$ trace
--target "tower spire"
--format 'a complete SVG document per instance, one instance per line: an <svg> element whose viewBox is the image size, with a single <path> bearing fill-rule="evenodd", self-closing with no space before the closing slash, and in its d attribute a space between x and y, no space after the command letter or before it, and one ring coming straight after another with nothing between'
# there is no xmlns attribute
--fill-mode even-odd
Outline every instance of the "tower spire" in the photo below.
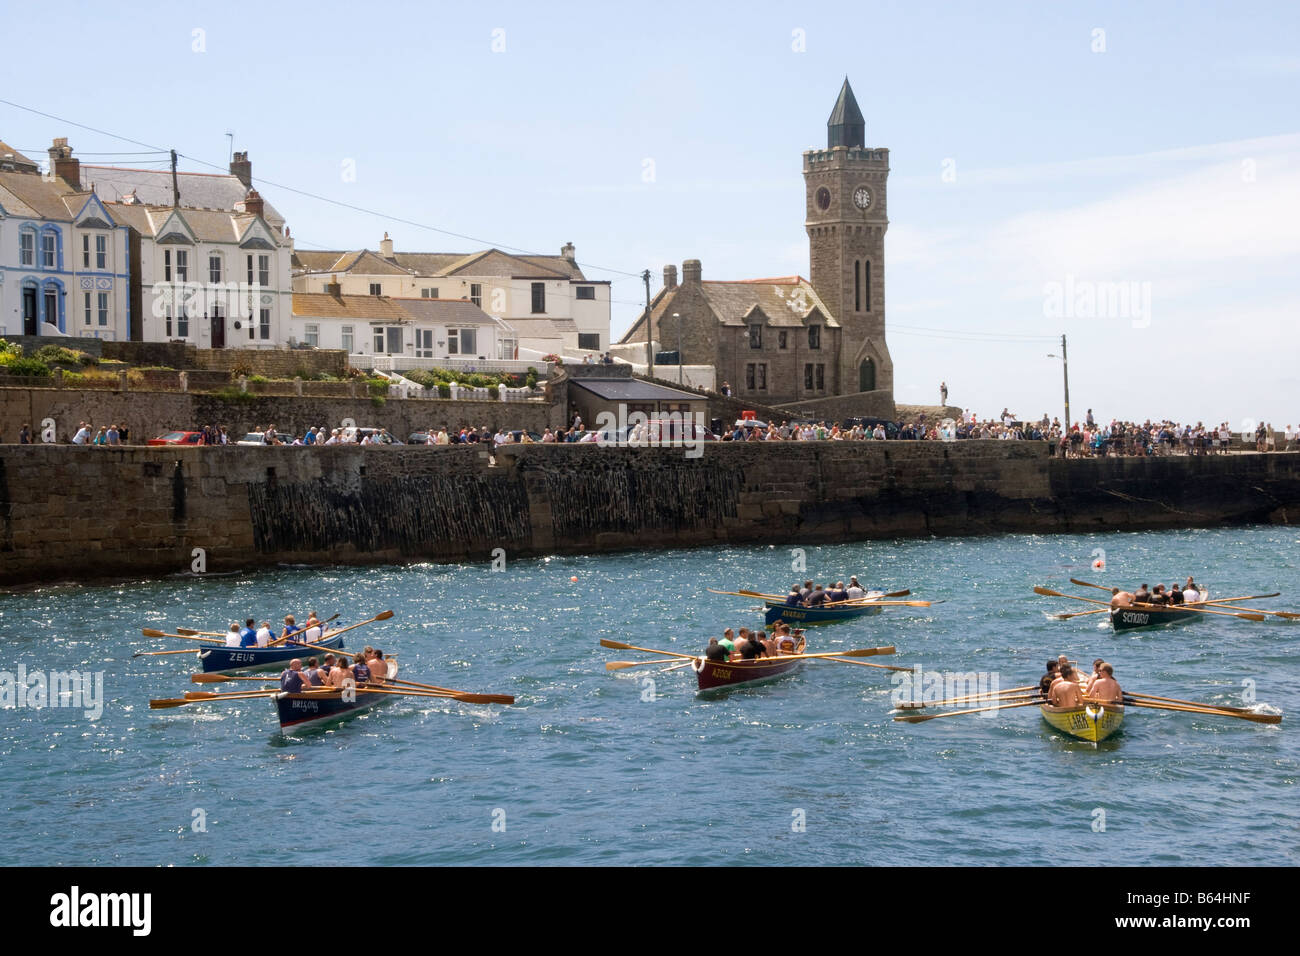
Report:
<svg viewBox="0 0 1300 956"><path fill-rule="evenodd" d="M847 75L827 124L828 132L828 148L833 148L838 146L865 147L865 120L859 108L848 80Z"/></svg>

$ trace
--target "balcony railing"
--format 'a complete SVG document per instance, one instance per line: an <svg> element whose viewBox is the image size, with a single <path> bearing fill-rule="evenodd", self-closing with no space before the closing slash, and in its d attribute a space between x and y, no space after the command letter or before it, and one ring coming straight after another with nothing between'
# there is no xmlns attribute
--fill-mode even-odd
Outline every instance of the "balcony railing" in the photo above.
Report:
<svg viewBox="0 0 1300 956"><path fill-rule="evenodd" d="M390 371L443 369L465 373L491 373L526 374L529 368L536 369L540 378L547 378L551 371L550 363L528 360L457 359L453 358L427 358L398 355L349 354L348 361L353 368Z"/></svg>

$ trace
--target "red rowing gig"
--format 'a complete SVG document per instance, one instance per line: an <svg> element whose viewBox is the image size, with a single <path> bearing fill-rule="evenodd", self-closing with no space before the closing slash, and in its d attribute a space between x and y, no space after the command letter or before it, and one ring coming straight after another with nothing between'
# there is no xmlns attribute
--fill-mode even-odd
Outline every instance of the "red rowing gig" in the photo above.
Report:
<svg viewBox="0 0 1300 956"><path fill-rule="evenodd" d="M692 661L692 667L697 677L699 694L766 682L793 672L803 663L803 658L784 655L773 658L763 658L725 662L717 662L701 657ZM798 653L803 653L806 647L801 643Z"/></svg>

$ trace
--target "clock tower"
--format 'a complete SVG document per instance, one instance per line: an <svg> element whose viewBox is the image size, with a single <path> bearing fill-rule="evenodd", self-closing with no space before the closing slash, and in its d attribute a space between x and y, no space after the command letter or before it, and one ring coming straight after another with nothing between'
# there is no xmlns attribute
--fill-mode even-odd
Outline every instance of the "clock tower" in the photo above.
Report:
<svg viewBox="0 0 1300 956"><path fill-rule="evenodd" d="M892 405L893 367L885 339L884 236L888 225L886 196L889 167L889 149L865 147L865 121L846 77L827 125L827 148L810 150L803 153L803 169L806 186L806 227L810 244L810 282L843 329L835 390L838 395L880 390L887 392Z"/></svg>

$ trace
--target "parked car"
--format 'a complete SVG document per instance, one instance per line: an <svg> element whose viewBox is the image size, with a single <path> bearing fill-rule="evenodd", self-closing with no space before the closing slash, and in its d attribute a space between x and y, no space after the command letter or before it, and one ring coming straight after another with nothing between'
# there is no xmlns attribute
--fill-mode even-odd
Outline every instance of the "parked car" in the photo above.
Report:
<svg viewBox="0 0 1300 956"><path fill-rule="evenodd" d="M234 444L241 446L267 446L271 443L267 443L264 432L250 432Z"/></svg>
<svg viewBox="0 0 1300 956"><path fill-rule="evenodd" d="M156 438L148 440L146 444L150 446L179 445L198 445L202 443L202 433L198 431L173 431Z"/></svg>

